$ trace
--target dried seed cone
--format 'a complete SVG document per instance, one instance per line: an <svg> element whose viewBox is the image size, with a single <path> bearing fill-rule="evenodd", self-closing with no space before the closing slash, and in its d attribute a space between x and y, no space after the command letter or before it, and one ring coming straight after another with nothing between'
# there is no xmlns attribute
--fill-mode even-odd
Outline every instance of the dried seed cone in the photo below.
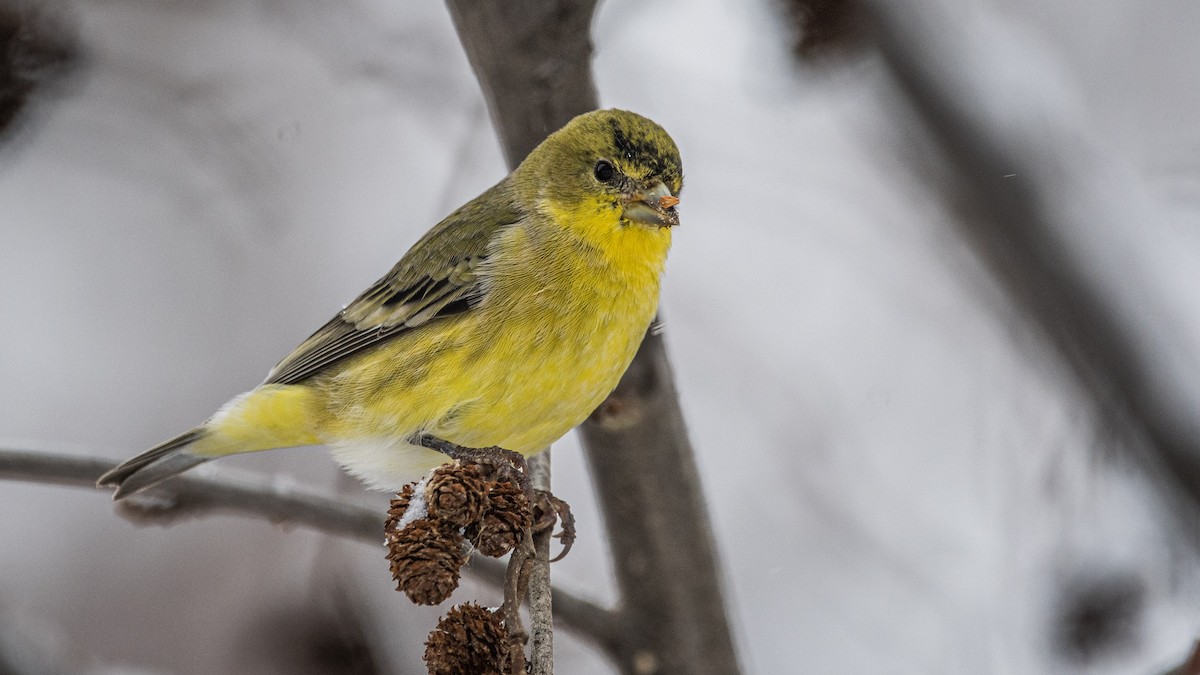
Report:
<svg viewBox="0 0 1200 675"><path fill-rule="evenodd" d="M452 607L426 639L424 658L430 675L502 675L510 671L505 653L506 632L499 614L472 603Z"/></svg>
<svg viewBox="0 0 1200 675"><path fill-rule="evenodd" d="M463 544L463 537L456 528L428 518L421 518L410 523L404 528L388 535L387 540L387 557L391 564L391 572L397 583L397 590L403 591L413 603L421 605L436 605L447 599L459 583L460 569L467 559Z"/></svg>
<svg viewBox="0 0 1200 675"><path fill-rule="evenodd" d="M456 462L437 468L426 482L425 494L430 516L460 527L464 527L478 520L484 512L485 496L487 485L478 466Z"/></svg>
<svg viewBox="0 0 1200 675"><path fill-rule="evenodd" d="M488 482L486 509L482 519L466 528L465 536L484 555L495 557L503 556L517 546L523 537L524 533L531 525L531 517L528 500L521 488L510 481L496 482Z"/></svg>
<svg viewBox="0 0 1200 675"><path fill-rule="evenodd" d="M384 525L385 535L389 540L398 532L400 522L407 510L414 494L414 489L415 483L411 483L404 486L391 500L387 518Z"/></svg>

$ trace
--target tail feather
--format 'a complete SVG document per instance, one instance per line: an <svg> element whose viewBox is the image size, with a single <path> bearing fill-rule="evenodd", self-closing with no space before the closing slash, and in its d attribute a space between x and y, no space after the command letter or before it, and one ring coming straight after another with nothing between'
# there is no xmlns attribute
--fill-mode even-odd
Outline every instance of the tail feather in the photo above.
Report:
<svg viewBox="0 0 1200 675"><path fill-rule="evenodd" d="M103 487L117 487L113 499L120 499L170 478L199 464L221 456L287 447L316 444L321 441L311 430L313 418L319 418L321 407L319 394L310 387L295 385L265 385L234 398L202 425L161 444L117 466L99 478L97 485Z"/></svg>
<svg viewBox="0 0 1200 675"><path fill-rule="evenodd" d="M113 499L118 500L152 486L213 458L200 456L188 451L188 447L207 435L203 428L196 428L169 440L143 453L124 462L102 475L97 482L97 487L117 487Z"/></svg>

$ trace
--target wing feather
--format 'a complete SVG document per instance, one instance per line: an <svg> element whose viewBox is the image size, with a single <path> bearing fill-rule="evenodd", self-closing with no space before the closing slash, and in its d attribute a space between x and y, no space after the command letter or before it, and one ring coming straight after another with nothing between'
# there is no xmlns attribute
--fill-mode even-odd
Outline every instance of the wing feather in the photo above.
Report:
<svg viewBox="0 0 1200 675"><path fill-rule="evenodd" d="M341 360L362 352L426 323L470 311L486 291L487 284L480 271L481 264L487 257L489 243L501 229L519 222L523 215L511 198L507 178L443 220L416 243L392 269L276 365L269 374L265 383L293 384L309 378Z"/></svg>

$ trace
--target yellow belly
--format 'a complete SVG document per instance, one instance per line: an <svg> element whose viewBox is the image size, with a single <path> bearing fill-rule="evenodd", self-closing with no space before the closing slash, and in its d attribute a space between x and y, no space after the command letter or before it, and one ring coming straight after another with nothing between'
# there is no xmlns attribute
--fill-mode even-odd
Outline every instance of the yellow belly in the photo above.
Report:
<svg viewBox="0 0 1200 675"><path fill-rule="evenodd" d="M549 258L519 229L510 245L528 255L506 257L495 264L493 286L481 306L460 316L433 322L348 361L334 373L312 382L324 393L325 412L315 430L350 471L372 483L390 487L446 460L445 456L406 444L417 433L428 433L466 447L498 446L528 455L541 450L581 422L610 394L632 359L657 308L660 275L670 237L641 227L623 234L636 260L610 259L583 245L566 256L560 243L542 242L557 249L558 259Z"/></svg>

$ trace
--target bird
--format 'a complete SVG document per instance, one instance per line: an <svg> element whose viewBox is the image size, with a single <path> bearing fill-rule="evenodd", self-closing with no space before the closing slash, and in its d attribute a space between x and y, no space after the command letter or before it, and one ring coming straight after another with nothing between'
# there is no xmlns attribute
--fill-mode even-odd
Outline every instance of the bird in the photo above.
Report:
<svg viewBox="0 0 1200 675"><path fill-rule="evenodd" d="M612 391L632 360L656 312L683 181L678 146L661 126L640 114L610 108L581 114L543 140L510 175L450 214L421 237L389 271L273 367L262 384L231 399L203 423L114 467L98 479L98 486L115 488L113 499L125 498L203 463L227 455L298 446L326 445L337 463L372 488L394 491L450 459L443 446L504 449L529 457L577 427Z"/></svg>

